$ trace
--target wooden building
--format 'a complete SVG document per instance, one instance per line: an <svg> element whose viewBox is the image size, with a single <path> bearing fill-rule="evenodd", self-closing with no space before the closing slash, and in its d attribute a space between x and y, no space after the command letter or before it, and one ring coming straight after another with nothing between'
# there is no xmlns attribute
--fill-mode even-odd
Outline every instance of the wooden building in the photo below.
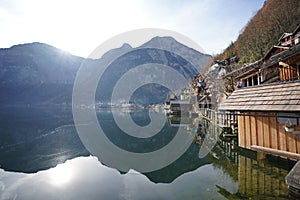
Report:
<svg viewBox="0 0 300 200"><path fill-rule="evenodd" d="M238 112L238 143L240 147L251 149L252 145L279 150L286 152L300 154L300 81L292 81L294 82L276 83L265 85L261 85L254 87L247 87L235 90L227 100L219 106L219 110L231 111ZM295 125L294 131L290 132L286 132L284 126L287 121Z"/></svg>
<svg viewBox="0 0 300 200"><path fill-rule="evenodd" d="M300 80L300 25L291 33L285 33L278 39L278 44L272 47L264 56L264 57L254 63L248 64L227 74L223 76L226 79L234 79L234 83L241 82L243 87L248 87L257 85L266 84L285 81Z"/></svg>
<svg viewBox="0 0 300 200"><path fill-rule="evenodd" d="M283 33L283 34L279 39L278 41L281 46L292 46L293 44L293 34L291 33Z"/></svg>
<svg viewBox="0 0 300 200"><path fill-rule="evenodd" d="M294 30L293 35L293 41L294 45L296 45L300 43L300 25Z"/></svg>
<svg viewBox="0 0 300 200"><path fill-rule="evenodd" d="M190 101L170 101L170 114L182 114L186 113L186 114L192 111L193 105Z"/></svg>
<svg viewBox="0 0 300 200"><path fill-rule="evenodd" d="M294 31L293 33L284 33L279 39L277 45L272 47L265 55L262 59L262 65L260 69L261 73L261 83L269 83L279 81L283 81L300 80L300 45L298 41L300 33L300 24Z"/></svg>
<svg viewBox="0 0 300 200"><path fill-rule="evenodd" d="M273 46L265 55L262 59L231 72L225 75L224 78L234 77L234 82L241 82L244 87L248 87L258 85L271 83L276 82L296 80L300 80L300 43L298 43L291 47L277 46Z"/></svg>
<svg viewBox="0 0 300 200"><path fill-rule="evenodd" d="M259 72L260 66L260 61L258 61L244 66L231 72L226 74L223 78L235 79L232 81L235 82L241 82L243 86L243 87L247 87L257 85L259 85L261 81L260 80Z"/></svg>
<svg viewBox="0 0 300 200"><path fill-rule="evenodd" d="M300 78L300 44L291 47L285 50L282 50L286 48L282 47L275 47L275 46L271 49L281 49L275 53L270 55L266 54L270 57L268 58L264 58L266 59L265 64L261 66L260 71L261 83L269 83L282 81L286 81L299 80ZM276 52L275 50L272 51Z"/></svg>

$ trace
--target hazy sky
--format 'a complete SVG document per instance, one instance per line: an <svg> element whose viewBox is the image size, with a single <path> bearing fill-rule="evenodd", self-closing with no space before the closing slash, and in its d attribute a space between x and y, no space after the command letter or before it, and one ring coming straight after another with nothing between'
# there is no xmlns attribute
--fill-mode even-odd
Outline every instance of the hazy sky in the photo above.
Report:
<svg viewBox="0 0 300 200"><path fill-rule="evenodd" d="M264 0L104 0L0 0L0 48L6 48L19 43L41 42L46 43L62 49L76 55L86 57L99 45L103 42L118 34L135 29L144 28L159 28L171 30L182 34L193 40L203 48L208 54L218 53L223 49L227 47L230 42L235 40L242 29L255 13L258 10L262 7Z"/></svg>

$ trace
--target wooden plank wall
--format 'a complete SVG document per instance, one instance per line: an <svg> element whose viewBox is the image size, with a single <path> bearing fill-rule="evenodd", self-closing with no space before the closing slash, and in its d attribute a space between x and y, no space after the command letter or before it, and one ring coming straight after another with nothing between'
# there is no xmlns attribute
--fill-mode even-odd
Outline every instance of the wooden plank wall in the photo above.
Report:
<svg viewBox="0 0 300 200"><path fill-rule="evenodd" d="M280 80L283 81L297 80L297 70L296 68L292 66L290 66L286 67L280 68Z"/></svg>
<svg viewBox="0 0 300 200"><path fill-rule="evenodd" d="M239 116L238 119L239 146L245 148L250 149L252 145L256 145L291 152L300 154L300 138L295 136L294 132L286 132L282 124L278 124L275 117L271 117L247 116ZM257 114L255 115L267 114L260 112L249 112L246 114ZM300 126L296 126L294 131L300 131ZM275 113L267 113L274 116L275 116Z"/></svg>
<svg viewBox="0 0 300 200"><path fill-rule="evenodd" d="M288 192L288 186L286 185L284 177L288 174L288 171L274 167L268 166L263 162L259 162L248 158L243 156L239 156L238 179L238 192L243 196L247 196L250 200L250 198L257 199L257 197L261 197L263 199L275 199L280 197L287 196Z"/></svg>

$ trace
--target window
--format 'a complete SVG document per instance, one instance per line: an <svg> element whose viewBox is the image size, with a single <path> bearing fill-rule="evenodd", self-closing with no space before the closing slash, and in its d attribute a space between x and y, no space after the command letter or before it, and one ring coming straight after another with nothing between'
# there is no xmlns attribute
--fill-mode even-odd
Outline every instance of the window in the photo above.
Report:
<svg viewBox="0 0 300 200"><path fill-rule="evenodd" d="M289 122L295 125L300 125L300 113L292 113L284 112L281 112L277 113L277 122L280 124L284 124L288 122Z"/></svg>
<svg viewBox="0 0 300 200"><path fill-rule="evenodd" d="M252 77L249 77L248 80L249 86L252 86Z"/></svg>
<svg viewBox="0 0 300 200"><path fill-rule="evenodd" d="M253 75L254 85L258 85L258 75L255 75L254 77Z"/></svg>

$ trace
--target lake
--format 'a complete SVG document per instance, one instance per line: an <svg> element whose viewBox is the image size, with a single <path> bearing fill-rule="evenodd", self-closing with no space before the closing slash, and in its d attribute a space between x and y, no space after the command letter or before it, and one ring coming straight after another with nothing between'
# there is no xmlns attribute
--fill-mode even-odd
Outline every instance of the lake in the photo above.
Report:
<svg viewBox="0 0 300 200"><path fill-rule="evenodd" d="M293 166L294 162L268 156L266 160L257 160L255 152L238 148L236 139L219 137L221 130L207 122L191 116L185 116L181 118L172 116L166 117L164 113L157 112L140 109L132 111L117 109L118 118L131 116L132 120L141 127L147 126L150 122L149 111L157 119L165 119L160 132L154 135L138 138L127 134L117 125L109 108L97 110L97 118L107 138L115 145L128 152L148 156L148 152L156 152L173 142L177 136L178 130L182 131L192 142L177 143L177 148L161 155L160 159L172 161L168 163L153 159L149 159L135 165L125 162L126 166L121 166L114 162L118 157L113 155L108 158L102 156L105 152L90 153L88 145L98 141L85 140L77 133L70 108L58 108L6 107L0 109L0 200L15 199L133 199L289 199L288 188L285 182L285 177ZM170 159L182 146L187 147L174 161ZM155 170L142 168L137 170L139 166L158 166L154 164L163 164ZM194 142L194 138L197 133L199 141ZM204 151L204 147L211 148Z"/></svg>

